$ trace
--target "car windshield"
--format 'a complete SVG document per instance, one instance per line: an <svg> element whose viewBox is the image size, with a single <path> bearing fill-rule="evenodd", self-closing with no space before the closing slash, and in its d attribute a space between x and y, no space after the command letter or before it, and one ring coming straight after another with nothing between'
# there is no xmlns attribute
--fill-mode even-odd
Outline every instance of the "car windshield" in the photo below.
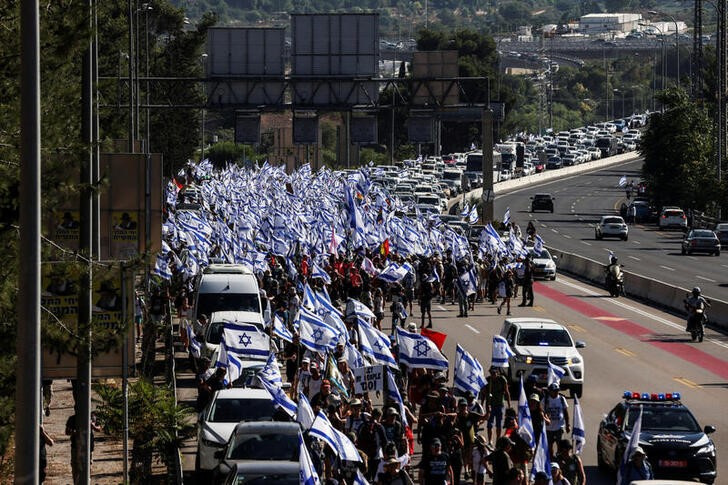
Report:
<svg viewBox="0 0 728 485"><path fill-rule="evenodd" d="M534 200L550 200L551 196L547 194L537 194L534 196Z"/></svg>
<svg viewBox="0 0 728 485"><path fill-rule="evenodd" d="M686 408L667 406L644 406L643 411L641 427L642 431L679 432L697 433L701 432L699 425L691 413ZM627 425L624 429L631 430L637 418L638 412L637 408L630 408Z"/></svg>
<svg viewBox="0 0 728 485"><path fill-rule="evenodd" d="M551 259L551 256L548 250L544 249L537 253L536 251L532 250L531 252L533 256L534 259Z"/></svg>
<svg viewBox="0 0 728 485"><path fill-rule="evenodd" d="M239 473L233 483L235 485L265 485L269 484L284 485L299 485L299 474L273 474L273 473L265 475L249 475L245 473Z"/></svg>
<svg viewBox="0 0 728 485"><path fill-rule="evenodd" d="M615 217L611 217L609 218L605 218L603 222L605 224L623 224L624 222L622 218Z"/></svg>
<svg viewBox="0 0 728 485"><path fill-rule="evenodd" d="M705 238L713 238L714 236L712 231L706 230L696 230L692 231L692 237Z"/></svg>
<svg viewBox="0 0 728 485"><path fill-rule="evenodd" d="M197 314L211 315L213 313L220 311L237 311L260 312L260 307L258 295L253 293L199 293L197 310Z"/></svg>
<svg viewBox="0 0 728 485"><path fill-rule="evenodd" d="M724 231L728 231L728 224L718 224L716 227L716 231L720 231L720 232Z"/></svg>
<svg viewBox="0 0 728 485"><path fill-rule="evenodd" d="M435 206L438 206L440 203L440 199L436 197L419 197L418 202L422 204L427 204Z"/></svg>
<svg viewBox="0 0 728 485"><path fill-rule="evenodd" d="M449 171L443 173L443 179L450 180L460 180L461 176L462 175L458 172L449 172Z"/></svg>
<svg viewBox="0 0 728 485"><path fill-rule="evenodd" d="M669 210L664 212L665 217L681 217L683 216L683 212L682 211L674 210Z"/></svg>
<svg viewBox="0 0 728 485"><path fill-rule="evenodd" d="M522 329L518 334L516 344L520 346L536 346L559 347L571 347L573 344L569 335L564 329Z"/></svg>
<svg viewBox="0 0 728 485"><path fill-rule="evenodd" d="M273 460L290 461L298 461L299 457L299 450L298 435L294 434L284 434L273 432L262 432L264 433L246 434L239 434L234 437L234 441L231 445L228 455L228 459L235 460L254 460L269 461Z"/></svg>
<svg viewBox="0 0 728 485"><path fill-rule="evenodd" d="M264 421L271 420L275 413L275 409L273 403L270 399L217 399L212 403L208 421L213 422L236 423L242 421Z"/></svg>

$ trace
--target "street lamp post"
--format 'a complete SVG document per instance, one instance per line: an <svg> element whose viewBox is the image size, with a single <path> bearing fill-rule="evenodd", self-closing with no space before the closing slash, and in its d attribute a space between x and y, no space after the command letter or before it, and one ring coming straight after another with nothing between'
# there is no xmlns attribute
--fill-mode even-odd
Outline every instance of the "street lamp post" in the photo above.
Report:
<svg viewBox="0 0 728 485"><path fill-rule="evenodd" d="M663 14L667 17L674 23L675 27L676 51L676 64L677 62L676 70L677 80L676 84L679 85L680 83L680 55L679 51L680 47L679 40L679 34L678 23L674 16ZM647 13L654 15L658 15L658 11L650 11ZM663 34L664 36L667 32Z"/></svg>
<svg viewBox="0 0 728 485"><path fill-rule="evenodd" d="M206 89L206 85L203 79L202 87L203 85L203 106L201 112L201 154L200 161L204 160L205 146L205 108L207 100ZM203 78L205 74L205 64L208 54L203 52L200 57L200 61L202 65L203 71Z"/></svg>

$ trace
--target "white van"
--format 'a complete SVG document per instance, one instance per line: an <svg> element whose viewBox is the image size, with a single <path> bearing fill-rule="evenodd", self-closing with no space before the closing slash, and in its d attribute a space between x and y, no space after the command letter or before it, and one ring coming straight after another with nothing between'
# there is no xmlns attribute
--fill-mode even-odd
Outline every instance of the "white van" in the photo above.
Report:
<svg viewBox="0 0 728 485"><path fill-rule="evenodd" d="M192 321L197 322L199 314L203 314L210 318L213 313L225 311L244 312L255 312L262 316L262 312L259 287L257 280L251 269L244 265L226 264L211 264L198 277L195 295L195 301Z"/></svg>
<svg viewBox="0 0 728 485"><path fill-rule="evenodd" d="M208 326L200 331L204 332L202 337L203 341L202 357L206 357L211 358L218 351L224 326L226 322L250 324L254 325L263 333L265 326L262 315L258 312L221 311L219 312L213 312L209 317Z"/></svg>

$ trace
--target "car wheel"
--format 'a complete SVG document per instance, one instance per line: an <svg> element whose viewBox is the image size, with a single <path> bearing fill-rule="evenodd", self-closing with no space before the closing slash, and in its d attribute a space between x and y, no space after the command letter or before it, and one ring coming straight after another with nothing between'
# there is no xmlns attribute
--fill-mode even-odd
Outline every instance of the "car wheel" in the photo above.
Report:
<svg viewBox="0 0 728 485"><path fill-rule="evenodd" d="M685 248L682 248L681 250L681 254L684 255L686 254L686 252Z"/></svg>
<svg viewBox="0 0 728 485"><path fill-rule="evenodd" d="M716 257L717 256L720 256L720 250L719 250L715 252Z"/></svg>
<svg viewBox="0 0 728 485"><path fill-rule="evenodd" d="M550 278L551 281L555 281L556 279L556 275L554 275L551 277Z"/></svg>
<svg viewBox="0 0 728 485"><path fill-rule="evenodd" d="M624 236L622 239L625 241L627 241L628 240L628 236Z"/></svg>
<svg viewBox="0 0 728 485"><path fill-rule="evenodd" d="M554 209L553 208L549 211L552 213L554 213Z"/></svg>
<svg viewBox="0 0 728 485"><path fill-rule="evenodd" d="M601 240L602 238L603 237L599 235L601 234L595 233L595 239L597 240Z"/></svg>
<svg viewBox="0 0 728 485"><path fill-rule="evenodd" d="M608 465L604 460L602 457L601 450L601 442L598 438L597 445L597 458L598 466L599 470L600 470L605 473L611 473L611 471Z"/></svg>
<svg viewBox="0 0 728 485"><path fill-rule="evenodd" d="M200 457L199 453L200 452L196 453L194 468L195 475L196 474L200 474Z"/></svg>
<svg viewBox="0 0 728 485"><path fill-rule="evenodd" d="M692 251L688 250L687 253L687 255L691 255L692 253Z"/></svg>

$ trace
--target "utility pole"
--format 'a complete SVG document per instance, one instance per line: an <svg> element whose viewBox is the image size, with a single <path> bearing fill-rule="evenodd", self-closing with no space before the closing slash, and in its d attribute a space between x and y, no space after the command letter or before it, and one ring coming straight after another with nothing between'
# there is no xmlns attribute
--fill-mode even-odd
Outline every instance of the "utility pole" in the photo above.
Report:
<svg viewBox="0 0 728 485"><path fill-rule="evenodd" d="M493 112L488 104L482 115L482 177L483 181L482 192L482 209L481 220L483 223L492 222L494 213L493 173Z"/></svg>
<svg viewBox="0 0 728 485"><path fill-rule="evenodd" d="M702 0L694 0L693 44L691 71L691 90L692 98L696 99L702 96L703 74L702 70L703 66L703 49L702 38L703 34L702 27Z"/></svg>
<svg viewBox="0 0 728 485"><path fill-rule="evenodd" d="M135 136L136 132L135 115L134 86L134 66L135 62L134 57L134 0L128 0L128 28L129 62L128 66L129 70L128 74L129 92L128 105L129 103L128 148L129 153L135 153Z"/></svg>
<svg viewBox="0 0 728 485"><path fill-rule="evenodd" d="M17 359L15 409L15 484L39 484L39 441L41 385L40 372L40 266L41 208L40 121L40 65L39 10L38 0L25 0L20 4L21 38L21 130L20 211L19 215L20 233L20 252L18 304L18 319L16 347Z"/></svg>

